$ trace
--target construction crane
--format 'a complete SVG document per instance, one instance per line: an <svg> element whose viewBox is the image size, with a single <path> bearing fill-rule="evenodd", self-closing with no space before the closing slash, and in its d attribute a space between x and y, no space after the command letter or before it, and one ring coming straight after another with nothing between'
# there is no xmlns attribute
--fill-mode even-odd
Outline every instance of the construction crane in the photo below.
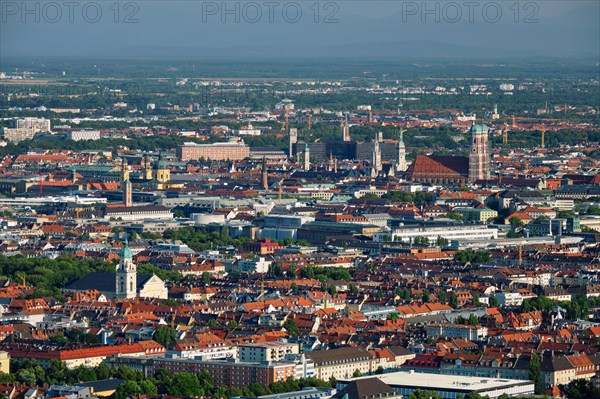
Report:
<svg viewBox="0 0 600 399"><path fill-rule="evenodd" d="M312 122L312 115L310 113L306 113L307 123L307 130L311 130Z"/></svg>
<svg viewBox="0 0 600 399"><path fill-rule="evenodd" d="M16 276L22 281L22 285L25 286L26 286L26 275L23 273L17 273Z"/></svg>
<svg viewBox="0 0 600 399"><path fill-rule="evenodd" d="M278 202L281 203L282 199L283 183L284 179L283 178L279 180L278 185Z"/></svg>

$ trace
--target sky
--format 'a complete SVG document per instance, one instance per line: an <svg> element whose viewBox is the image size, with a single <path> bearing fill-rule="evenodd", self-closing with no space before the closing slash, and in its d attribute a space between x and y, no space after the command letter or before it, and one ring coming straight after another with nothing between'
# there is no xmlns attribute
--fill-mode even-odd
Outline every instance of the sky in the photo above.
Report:
<svg viewBox="0 0 600 399"><path fill-rule="evenodd" d="M541 0L535 1L500 0L496 1L395 1L341 0L337 1L295 0L244 0L240 1L158 0L121 1L37 0L16 1L0 0L0 66L3 57L21 56L144 57L262 56L267 57L456 57L592 57L600 60L600 1Z"/></svg>

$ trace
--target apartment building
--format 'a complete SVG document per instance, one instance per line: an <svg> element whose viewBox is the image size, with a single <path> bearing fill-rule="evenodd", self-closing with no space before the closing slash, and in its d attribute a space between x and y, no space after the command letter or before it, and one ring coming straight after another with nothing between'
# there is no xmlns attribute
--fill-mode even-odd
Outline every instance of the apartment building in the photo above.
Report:
<svg viewBox="0 0 600 399"><path fill-rule="evenodd" d="M75 141L90 140L98 140L102 137L100 131L96 130L77 130L75 131L71 131L67 133L67 139Z"/></svg>
<svg viewBox="0 0 600 399"><path fill-rule="evenodd" d="M296 378L297 367L294 362L241 362L234 359L224 360L216 360L200 361L192 359L182 359L158 358L153 360L152 365L154 374L158 369L164 369L170 373L187 372L191 372L195 373L205 370L210 374L215 385L242 388L254 383L264 386L267 386L273 383L287 380L288 377Z"/></svg>
<svg viewBox="0 0 600 399"><path fill-rule="evenodd" d="M327 381L332 376L337 379L350 378L357 370L362 374L373 372L372 368L375 360L375 356L364 349L359 347L345 347L323 351L318 351L307 353L306 356L312 359L315 365L316 377Z"/></svg>
<svg viewBox="0 0 600 399"><path fill-rule="evenodd" d="M284 360L287 355L292 355L299 354L299 344L279 342L268 342L264 343L244 344L238 346L238 357L241 362L268 362Z"/></svg>
<svg viewBox="0 0 600 399"><path fill-rule="evenodd" d="M217 143L207 144L185 143L183 145L177 148L177 157L182 161L198 160L202 158L204 159L217 160L241 160L250 156L250 150L248 146L242 143Z"/></svg>
<svg viewBox="0 0 600 399"><path fill-rule="evenodd" d="M487 336L488 332L487 327L456 324L433 324L425 327L426 331L428 337L435 337L460 338L473 341L481 340Z"/></svg>

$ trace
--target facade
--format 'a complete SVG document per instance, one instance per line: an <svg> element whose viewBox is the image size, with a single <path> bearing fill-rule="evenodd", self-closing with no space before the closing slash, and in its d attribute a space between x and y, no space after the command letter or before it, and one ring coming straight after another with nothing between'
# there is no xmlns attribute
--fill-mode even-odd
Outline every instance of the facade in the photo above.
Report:
<svg viewBox="0 0 600 399"><path fill-rule="evenodd" d="M486 225L480 224L446 224L441 223L437 224L408 226L399 227L390 231L385 231L374 234L374 241L386 241L386 237L391 241L413 242L416 236L427 237L432 243L439 237L447 239L451 241L455 240L459 242L469 240L489 240L498 238L498 229L494 228L490 228Z"/></svg>
<svg viewBox="0 0 600 399"><path fill-rule="evenodd" d="M486 337L488 333L487 327L481 326L476 326L457 324L432 324L425 327L427 336L430 337L460 338L472 341L477 341Z"/></svg>
<svg viewBox="0 0 600 399"><path fill-rule="evenodd" d="M205 370L210 374L213 381L216 386L226 386L239 388L243 388L253 383L256 383L263 386L267 386L273 383L287 380L288 377L296 378L296 364L292 362L283 362L261 363L241 362L233 360L223 360L201 361L189 359L178 359L158 358L153 360L153 371L155 372L160 369L165 369L168 373L185 372L191 372L195 373Z"/></svg>
<svg viewBox="0 0 600 399"><path fill-rule="evenodd" d="M44 118L24 118L16 120L16 128L31 129L37 132L51 132L51 120Z"/></svg>
<svg viewBox="0 0 600 399"><path fill-rule="evenodd" d="M17 142L25 140L30 140L34 138L37 133L38 132L34 130L29 128L8 128L4 127L3 130L3 134L4 140L13 142Z"/></svg>
<svg viewBox="0 0 600 399"><path fill-rule="evenodd" d="M113 218L118 220L129 221L143 221L149 219L162 219L173 220L173 214L167 207L156 205L149 205L147 206L134 206L128 207L124 206L107 208L105 212L104 218L109 219Z"/></svg>
<svg viewBox="0 0 600 399"><path fill-rule="evenodd" d="M238 357L241 362L268 362L285 360L287 355L292 355L299 354L299 345L294 343L275 342L271 342L252 344L244 344L238 346Z"/></svg>
<svg viewBox="0 0 600 399"><path fill-rule="evenodd" d="M10 356L8 352L4 351L0 351L0 373L9 374L10 374Z"/></svg>
<svg viewBox="0 0 600 399"><path fill-rule="evenodd" d="M305 355L314 361L316 377L327 381L332 376L337 379L350 378L357 370L363 374L373 372L372 367L375 360L375 356L364 349L359 347L345 347L343 348L310 352Z"/></svg>
<svg viewBox="0 0 600 399"><path fill-rule="evenodd" d="M458 208L454 208L454 212L458 213L464 216L468 220L470 220L484 223L488 221L489 219L493 219L498 217L498 212L492 209L488 208L471 208L462 207Z"/></svg>
<svg viewBox="0 0 600 399"><path fill-rule="evenodd" d="M181 161L200 160L200 158L214 160L241 160L250 157L250 150L248 146L242 143L218 143L206 144L186 143L177 149L177 156Z"/></svg>
<svg viewBox="0 0 600 399"><path fill-rule="evenodd" d="M102 137L100 131L94 130L78 130L76 131L71 131L67 133L67 139L75 141L90 140L98 140Z"/></svg>
<svg viewBox="0 0 600 399"><path fill-rule="evenodd" d="M272 261L268 261L263 257L257 257L259 258L247 259L241 259L236 262L233 266L234 270L237 270L242 272L257 273L267 273L270 267L273 262Z"/></svg>

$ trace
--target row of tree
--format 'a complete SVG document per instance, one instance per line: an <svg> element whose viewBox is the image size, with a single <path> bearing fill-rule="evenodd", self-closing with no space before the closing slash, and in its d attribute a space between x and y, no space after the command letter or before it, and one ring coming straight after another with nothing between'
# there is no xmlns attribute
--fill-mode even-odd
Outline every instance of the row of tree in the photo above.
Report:
<svg viewBox="0 0 600 399"><path fill-rule="evenodd" d="M227 398L241 396L255 397L262 395L282 393L301 390L306 387L330 387L335 386L335 380L325 381L313 377L297 379L289 378L285 381L276 382L266 387L253 382L244 388L217 386L213 381L209 373L205 370L195 373L190 372L172 373L162 369L158 369L154 377L145 377L141 372L132 370L126 367L110 368L104 363L94 367L80 366L74 369L69 369L63 361L52 360L49 366L44 370L36 360L28 359L23 359L11 362L11 374L0 373L0 382L21 383L31 386L40 385L73 384L111 378L117 378L123 380L123 384L119 386L115 395L115 399L125 399L138 394L153 395L162 394L187 397L200 397Z"/></svg>

